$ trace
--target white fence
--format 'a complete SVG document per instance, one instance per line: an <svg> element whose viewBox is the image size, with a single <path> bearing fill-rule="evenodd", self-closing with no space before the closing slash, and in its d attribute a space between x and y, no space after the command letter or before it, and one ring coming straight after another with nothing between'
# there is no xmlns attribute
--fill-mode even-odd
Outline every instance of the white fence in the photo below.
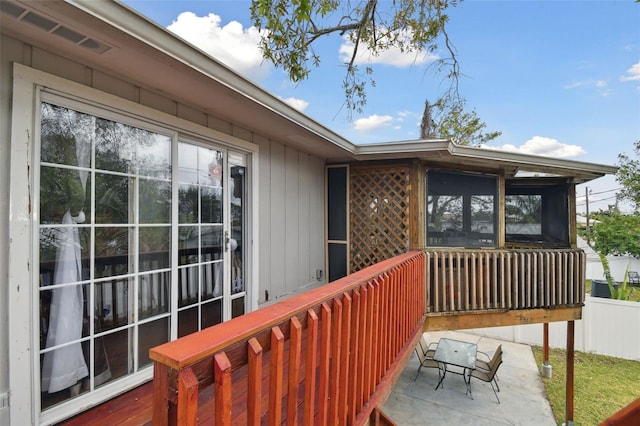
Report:
<svg viewBox="0 0 640 426"><path fill-rule="evenodd" d="M640 361L640 302L631 302L607 299L585 295L585 305L582 313L583 319L575 322L575 349L579 351L590 352L622 358ZM464 331L471 333L501 340L534 345L542 345L543 335L543 324L538 324L474 329ZM549 345L553 348L566 348L566 322L549 323Z"/></svg>

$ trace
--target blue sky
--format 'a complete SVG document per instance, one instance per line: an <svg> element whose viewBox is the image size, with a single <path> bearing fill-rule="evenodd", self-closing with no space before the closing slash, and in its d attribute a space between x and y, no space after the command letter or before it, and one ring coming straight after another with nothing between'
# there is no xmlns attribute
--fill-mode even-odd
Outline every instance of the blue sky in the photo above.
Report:
<svg viewBox="0 0 640 426"><path fill-rule="evenodd" d="M456 49L461 68L460 93L487 125L487 130L499 130L503 134L488 145L497 148L605 164L616 164L618 152L632 155L633 142L640 139L640 4L628 0L602 1L577 0L553 1L481 1L467 0L449 11L448 33ZM344 70L340 51L346 47L339 36L324 39L314 48L321 57L321 66L313 70L309 79L297 84L290 83L284 73L263 62L256 46L259 35L251 26L248 1L184 0L124 0L125 4L184 38L274 94L286 100L312 118L358 144L419 138L419 124L426 99L435 100L447 86L440 75L436 74L429 58L391 54L374 65L375 87L367 90L368 102L361 114L349 115L343 107L344 97L341 86ZM617 184L611 176L591 182L590 209L604 208L612 202ZM584 195L584 188L578 188L578 196Z"/></svg>

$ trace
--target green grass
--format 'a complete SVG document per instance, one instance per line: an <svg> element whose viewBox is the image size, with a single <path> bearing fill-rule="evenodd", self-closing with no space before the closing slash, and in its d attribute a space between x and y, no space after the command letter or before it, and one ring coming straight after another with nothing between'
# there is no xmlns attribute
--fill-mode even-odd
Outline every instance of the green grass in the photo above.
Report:
<svg viewBox="0 0 640 426"><path fill-rule="evenodd" d="M575 351L574 371L574 425L596 425L640 396L640 362L618 358ZM559 425L565 422L566 380L566 351L562 349L550 349L549 362L552 367L552 379L542 378L556 421ZM534 354L539 370L542 364L542 346L532 346ZM629 332L638 332L637 326L628 325Z"/></svg>

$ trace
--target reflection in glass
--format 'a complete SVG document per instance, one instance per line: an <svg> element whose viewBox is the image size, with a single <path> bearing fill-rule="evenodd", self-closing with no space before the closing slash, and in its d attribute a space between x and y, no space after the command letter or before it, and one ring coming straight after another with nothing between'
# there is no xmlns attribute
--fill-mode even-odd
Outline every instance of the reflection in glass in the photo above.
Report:
<svg viewBox="0 0 640 426"><path fill-rule="evenodd" d="M494 197L490 195L475 195L471 197L471 230L474 232L478 232L486 234L493 234L494 214Z"/></svg>
<svg viewBox="0 0 640 426"><path fill-rule="evenodd" d="M171 138L167 136L142 130L138 130L138 140L134 142L137 147L137 156L138 172L140 175L165 179L171 178Z"/></svg>
<svg viewBox="0 0 640 426"><path fill-rule="evenodd" d="M179 226L178 247L179 253L178 260L178 264L181 265L196 263L198 260L198 253L199 241L198 234L199 228L196 226Z"/></svg>
<svg viewBox="0 0 640 426"><path fill-rule="evenodd" d="M189 184L197 184L198 182L197 168L198 162L198 148L193 145L180 142L178 145L178 152L179 180L180 183Z"/></svg>
<svg viewBox="0 0 640 426"><path fill-rule="evenodd" d="M110 381L129 374L133 372L133 331L132 327L122 330L107 334L103 336L105 354L109 364L110 370ZM97 365L100 361L99 357L102 357L99 351L94 351L94 359Z"/></svg>
<svg viewBox="0 0 640 426"><path fill-rule="evenodd" d="M160 314L169 312L170 300L170 271L140 275L139 279L138 302L138 318L143 319Z"/></svg>
<svg viewBox="0 0 640 426"><path fill-rule="evenodd" d="M51 304L54 298L62 300L70 295L77 297L82 301L87 290L87 285L72 285L52 290L43 290L39 292L41 309L40 316L40 349L44 349L52 346L47 344L47 338L52 344L55 339L55 346L60 345L88 336L88 329L83 329L82 324L82 319L80 319L78 324L68 322L66 317L60 316L60 312L51 312L57 308ZM52 334L50 334L52 323L62 321L62 326L69 328L76 328L77 333L56 333L54 329Z"/></svg>
<svg viewBox="0 0 640 426"><path fill-rule="evenodd" d="M39 241L40 275L40 286L54 285L55 271L57 263L57 250L61 246L60 242L64 240L64 235L68 233L77 234L77 241L72 242L72 246L80 249L80 254L85 257L80 257L81 267L81 273L76 276L72 276L68 274L61 274L57 277L60 281L56 284L61 284L73 281L67 281L72 278L74 282L89 279L89 271L88 254L87 249L90 243L90 229L86 227L41 227ZM60 267L64 264L60 262Z"/></svg>
<svg viewBox="0 0 640 426"><path fill-rule="evenodd" d="M222 253L222 243L223 239L222 225L216 226L201 226L201 261L206 262L221 259Z"/></svg>
<svg viewBox="0 0 640 426"><path fill-rule="evenodd" d="M139 341L138 352L139 368L152 364L152 361L149 357L149 350L153 347L169 341L169 318L166 317L158 320L140 325L138 329Z"/></svg>
<svg viewBox="0 0 640 426"><path fill-rule="evenodd" d="M150 180L141 179L139 183L139 219L140 223L170 223L171 215L171 183L166 181Z"/></svg>
<svg viewBox="0 0 640 426"><path fill-rule="evenodd" d="M244 197L245 173L245 168L238 166L232 166L231 171L231 178L229 184L230 191L231 229L230 251L231 261L231 293L234 294L240 293L245 291L245 279L243 266L244 252L244 234L245 208L243 204Z"/></svg>
<svg viewBox="0 0 640 426"><path fill-rule="evenodd" d="M130 323L131 319L130 310L130 288L129 281L131 280L126 278L96 283L94 296L95 302L95 307L94 311L98 323L96 332L107 331Z"/></svg>
<svg viewBox="0 0 640 426"><path fill-rule="evenodd" d="M216 297L220 297L222 294L223 272L223 265L221 260L216 262L203 264L201 268L202 270L203 294L202 299L205 300Z"/></svg>
<svg viewBox="0 0 640 426"><path fill-rule="evenodd" d="M179 311L178 314L178 337L182 337L184 336L198 331L198 307L196 306L191 308Z"/></svg>
<svg viewBox="0 0 640 426"><path fill-rule="evenodd" d="M539 194L519 194L517 195L507 195L505 203L506 229L506 234L538 235L542 235L542 196Z"/></svg>
<svg viewBox="0 0 640 426"><path fill-rule="evenodd" d="M133 179L125 176L112 175L100 173L96 173L95 203L96 219L96 223L101 224L121 224L133 222L132 211L130 211L130 203L134 200L130 190L134 187Z"/></svg>
<svg viewBox="0 0 640 426"><path fill-rule="evenodd" d="M73 216L77 216L81 210L84 214L86 220L82 223L89 223L91 216L91 207L90 198L87 193L91 187L91 181L90 176L87 177L86 184L87 191L84 190L77 170L52 167L42 166L40 170L40 224L56 224L61 223L64 215L67 210L71 212Z"/></svg>
<svg viewBox="0 0 640 426"><path fill-rule="evenodd" d="M222 152L212 150L204 148L198 148L198 175L199 177L198 182L200 185L211 186L219 188L221 187L222 179L223 175L222 171L223 161L223 157Z"/></svg>
<svg viewBox="0 0 640 426"><path fill-rule="evenodd" d="M171 230L170 226L155 226L153 227L141 227L139 230L139 250L140 254L139 261L139 271L146 271L167 268L170 266L170 242Z"/></svg>
<svg viewBox="0 0 640 426"><path fill-rule="evenodd" d="M129 246L130 236L133 232L133 228L125 227L103 227L95 229L95 277L98 278L121 275L129 273Z"/></svg>
<svg viewBox="0 0 640 426"><path fill-rule="evenodd" d="M244 315L245 311L245 305L244 300L245 300L244 296L240 297L232 300L232 308L231 306L232 311L231 313L232 318L235 318L239 316Z"/></svg>
<svg viewBox="0 0 640 426"><path fill-rule="evenodd" d="M201 305L202 319L202 329L218 324L222 322L222 299L216 299L211 302L205 303Z"/></svg>
<svg viewBox="0 0 640 426"><path fill-rule="evenodd" d="M190 305L198 302L199 289L198 280L198 266L190 266L188 267L181 267L178 271L178 306L181 307Z"/></svg>
<svg viewBox="0 0 640 426"><path fill-rule="evenodd" d="M134 149L132 143L137 140L136 133L143 130L120 123L105 119L99 118L96 121L95 148L96 168L101 170L125 173L133 172L133 166Z"/></svg>
<svg viewBox="0 0 640 426"><path fill-rule="evenodd" d="M222 188L201 187L201 223L222 223Z"/></svg>
<svg viewBox="0 0 640 426"><path fill-rule="evenodd" d="M198 186L181 184L179 188L178 201L178 205L179 223L197 223L199 220L199 192Z"/></svg>

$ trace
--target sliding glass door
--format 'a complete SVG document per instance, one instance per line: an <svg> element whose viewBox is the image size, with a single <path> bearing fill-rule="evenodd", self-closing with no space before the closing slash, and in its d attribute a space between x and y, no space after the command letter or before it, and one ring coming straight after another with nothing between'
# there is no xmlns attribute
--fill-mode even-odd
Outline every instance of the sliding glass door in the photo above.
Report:
<svg viewBox="0 0 640 426"><path fill-rule="evenodd" d="M152 365L147 352L152 347L246 313L247 206L246 155L213 146L212 141L184 141L177 130L163 126L140 122L73 102L56 102L55 98L40 104L40 141L38 177L37 252L40 267L36 282L39 305L36 333L39 337L40 405L42 411L92 393L107 384L134 374Z"/></svg>

